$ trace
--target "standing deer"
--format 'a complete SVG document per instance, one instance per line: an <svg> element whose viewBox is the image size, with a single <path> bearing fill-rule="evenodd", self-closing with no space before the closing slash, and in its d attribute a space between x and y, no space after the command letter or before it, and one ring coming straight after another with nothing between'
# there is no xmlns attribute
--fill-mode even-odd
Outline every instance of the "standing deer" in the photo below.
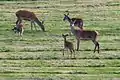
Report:
<svg viewBox="0 0 120 80"><path fill-rule="evenodd" d="M79 50L79 46L80 40L93 40L91 41L95 44L94 53L96 52L96 48L98 48L98 54L99 52L99 44L97 40L97 36L99 35L97 31L81 30L75 30L73 26L74 22L71 22L70 28L71 26L71 31L76 38L77 40L77 50Z"/></svg>
<svg viewBox="0 0 120 80"><path fill-rule="evenodd" d="M63 21L67 20L70 24L71 26L71 22L75 22L74 23L73 25L79 27L81 29L83 29L83 20L79 18L71 18L69 17L69 13L65 14L64 15Z"/></svg>
<svg viewBox="0 0 120 80"><path fill-rule="evenodd" d="M74 56L75 58L75 53L73 43L66 40L66 38L68 35L69 34L64 35L63 33L62 36L64 39L64 44L63 55L64 57L64 51L65 49L69 49L69 51L71 52L71 56L72 58L72 54L74 51Z"/></svg>
<svg viewBox="0 0 120 80"><path fill-rule="evenodd" d="M16 20L16 25L21 23L23 19L24 20L31 21L31 31L33 27L34 26L32 25L33 23L35 28L35 22L40 26L43 31L45 31L44 24L43 26L44 21L40 22L39 20L34 13L26 10L20 10L16 12L17 22Z"/></svg>

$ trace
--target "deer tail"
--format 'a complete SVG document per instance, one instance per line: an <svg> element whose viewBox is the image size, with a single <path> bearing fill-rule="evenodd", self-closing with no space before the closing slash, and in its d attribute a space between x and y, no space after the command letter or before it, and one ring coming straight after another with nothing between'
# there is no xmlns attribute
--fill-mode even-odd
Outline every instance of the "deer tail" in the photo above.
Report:
<svg viewBox="0 0 120 80"><path fill-rule="evenodd" d="M98 41L98 39L99 33L96 31L95 30L96 34L96 41Z"/></svg>
<svg viewBox="0 0 120 80"><path fill-rule="evenodd" d="M41 23L37 17L34 21L40 26L43 31L45 31L44 24L43 26L42 21Z"/></svg>

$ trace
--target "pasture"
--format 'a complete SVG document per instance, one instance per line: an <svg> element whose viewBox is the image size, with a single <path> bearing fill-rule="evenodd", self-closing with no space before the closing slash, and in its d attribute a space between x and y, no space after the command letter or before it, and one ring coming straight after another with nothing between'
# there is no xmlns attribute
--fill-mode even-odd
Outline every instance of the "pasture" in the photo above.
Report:
<svg viewBox="0 0 120 80"><path fill-rule="evenodd" d="M0 80L120 80L120 9L119 11L120 5L120 1L118 0L39 0L37 1L0 1ZM65 51L65 55L64 57L62 56L63 42L62 33L69 33L70 29L69 24L70 23L62 21L66 10L69 10L70 14L70 17L78 17L83 19L84 21L84 28L87 30L95 30L99 32L100 53L93 53L94 44L90 41L81 41L80 44L80 50L75 52L76 54L76 58L69 58L69 52ZM16 19L15 12L19 10L28 10L34 12L39 19L42 20L46 15L48 16L44 23L46 31L47 32L43 32L38 26L38 30L31 31L30 25L30 21L24 21L25 30L24 33L23 38L18 37L11 29L15 26ZM76 49L76 40L74 36L67 36L67 40L71 41L74 45Z"/></svg>

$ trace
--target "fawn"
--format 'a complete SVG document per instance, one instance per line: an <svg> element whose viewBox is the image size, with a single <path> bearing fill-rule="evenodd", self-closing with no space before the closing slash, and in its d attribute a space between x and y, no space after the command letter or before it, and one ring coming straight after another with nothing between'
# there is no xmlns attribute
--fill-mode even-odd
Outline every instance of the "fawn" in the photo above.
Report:
<svg viewBox="0 0 120 80"><path fill-rule="evenodd" d="M73 53L74 51L74 58L75 56L75 52L74 48L73 43L66 40L66 37L69 35L67 34L64 35L63 33L62 36L64 39L64 44L63 55L64 57L64 51L65 49L69 49L69 50L71 53L71 58Z"/></svg>
<svg viewBox="0 0 120 80"><path fill-rule="evenodd" d="M14 32L19 34L19 36L22 36L24 31L23 26L23 24L21 23L17 24L16 25L12 30L14 31Z"/></svg>

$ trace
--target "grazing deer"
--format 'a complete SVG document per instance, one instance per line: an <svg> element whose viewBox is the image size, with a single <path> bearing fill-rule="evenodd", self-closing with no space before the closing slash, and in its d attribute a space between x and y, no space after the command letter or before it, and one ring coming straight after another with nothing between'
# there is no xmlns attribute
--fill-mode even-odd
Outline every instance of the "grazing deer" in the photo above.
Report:
<svg viewBox="0 0 120 80"><path fill-rule="evenodd" d="M45 31L44 24L43 26L44 21L44 19L41 23L34 13L26 10L20 10L16 12L17 22L16 20L16 25L22 22L22 20L32 21L31 22L31 31L33 27L34 26L32 25L33 23L35 28L35 22L40 26L43 31Z"/></svg>
<svg viewBox="0 0 120 80"><path fill-rule="evenodd" d="M91 41L95 44L94 53L95 53L97 47L98 49L98 54L99 52L99 44L97 40L97 36L99 35L97 31L93 31L85 30L75 30L72 24L70 25L71 27L71 31L76 38L77 40L77 50L79 50L79 46L80 40L93 40Z"/></svg>
<svg viewBox="0 0 120 80"><path fill-rule="evenodd" d="M23 24L21 23L18 24L12 29L16 34L17 32L19 36L22 36L24 31Z"/></svg>
<svg viewBox="0 0 120 80"><path fill-rule="evenodd" d="M64 51L65 49L69 49L69 51L71 52L71 56L72 58L72 54L74 51L74 56L75 58L75 53L73 43L66 40L66 38L68 35L69 34L64 35L63 33L62 36L64 39L64 44L63 55L64 57Z"/></svg>
<svg viewBox="0 0 120 80"><path fill-rule="evenodd" d="M71 26L71 22L75 22L74 23L73 25L79 27L81 29L83 29L83 20L79 18L71 18L67 15L69 15L69 13L65 14L64 15L63 21L67 20L70 24Z"/></svg>

